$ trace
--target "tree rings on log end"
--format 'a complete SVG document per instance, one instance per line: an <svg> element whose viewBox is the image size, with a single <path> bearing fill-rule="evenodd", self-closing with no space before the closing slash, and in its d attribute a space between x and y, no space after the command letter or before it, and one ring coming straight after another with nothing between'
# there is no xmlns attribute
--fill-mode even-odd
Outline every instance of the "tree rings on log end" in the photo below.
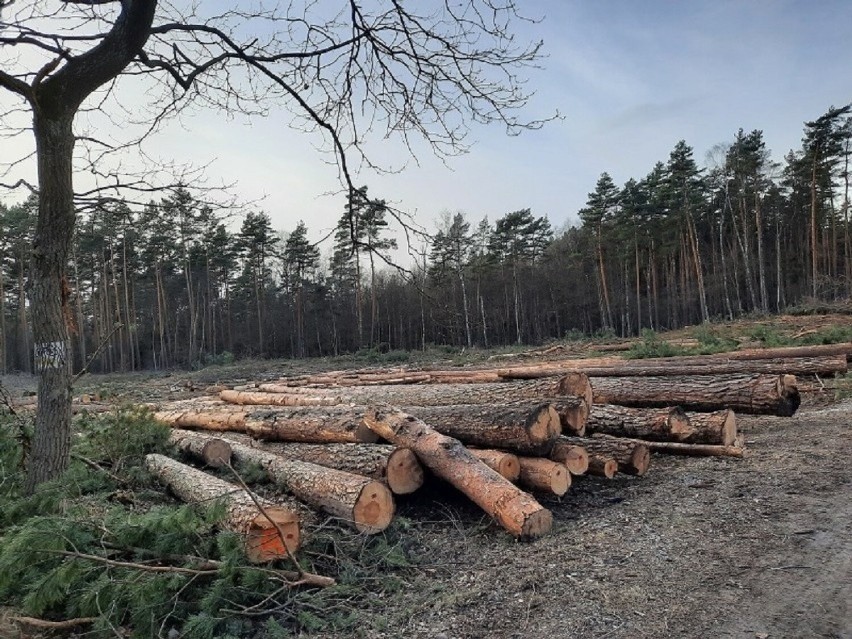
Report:
<svg viewBox="0 0 852 639"><path fill-rule="evenodd" d="M579 372L572 372L563 376L559 379L557 387L559 394L575 396L583 398L590 407L593 402L593 389L588 377L585 373Z"/></svg>
<svg viewBox="0 0 852 639"><path fill-rule="evenodd" d="M224 467L229 465L231 461L231 447L229 443L224 440L217 438L213 438L204 443L202 450L202 456L206 464L211 467L218 468Z"/></svg>
<svg viewBox="0 0 852 639"><path fill-rule="evenodd" d="M616 460L612 458L601 457L594 455L590 455L589 459L588 474L604 477L611 480L616 474L618 470L618 464Z"/></svg>
<svg viewBox="0 0 852 639"><path fill-rule="evenodd" d="M643 476L649 468L651 459L650 450L645 444L636 444L630 456L630 462L623 470L623 472L637 476Z"/></svg>
<svg viewBox="0 0 852 639"><path fill-rule="evenodd" d="M375 534L384 530L391 522L394 512L394 505L393 498L389 490L382 482L372 481L363 486L352 511L355 526L358 531L368 534Z"/></svg>
<svg viewBox="0 0 852 639"><path fill-rule="evenodd" d="M398 448L391 453L387 461L385 478L390 489L395 494L409 494L414 492L422 486L424 481L424 474L422 466L413 451L407 448Z"/></svg>
<svg viewBox="0 0 852 639"><path fill-rule="evenodd" d="M554 406L559 416L562 431L577 436L584 436L586 432L586 427L590 411L589 405L584 398L578 398L577 404L566 403L562 403L557 400L554 401Z"/></svg>
<svg viewBox="0 0 852 639"><path fill-rule="evenodd" d="M570 445L563 442L557 441L552 450L549 458L566 466L571 474L576 476L585 474L588 470L589 466L589 455L585 448L580 446Z"/></svg>
<svg viewBox="0 0 852 639"><path fill-rule="evenodd" d="M301 544L299 521L298 515L289 509L272 506L264 508L266 515L260 514L251 521L246 536L246 553L249 560L254 563L260 563L288 557L288 553L295 553ZM284 535L284 541L280 538L279 527Z"/></svg>

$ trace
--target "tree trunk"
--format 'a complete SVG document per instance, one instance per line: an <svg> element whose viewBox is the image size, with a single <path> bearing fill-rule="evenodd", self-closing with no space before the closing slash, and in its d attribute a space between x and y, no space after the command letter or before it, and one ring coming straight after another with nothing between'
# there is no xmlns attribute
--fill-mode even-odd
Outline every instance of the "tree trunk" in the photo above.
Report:
<svg viewBox="0 0 852 639"><path fill-rule="evenodd" d="M216 468L226 467L230 464L232 451L230 443L223 439L180 429L173 429L169 435L169 442L191 457L201 461L208 466Z"/></svg>
<svg viewBox="0 0 852 639"><path fill-rule="evenodd" d="M571 485L571 474L565 465L548 459L535 457L519 457L520 467L519 484L533 491L550 494L560 497L566 493Z"/></svg>
<svg viewBox="0 0 852 639"><path fill-rule="evenodd" d="M592 438L566 438L567 443L585 446L591 457L612 458L617 462L619 472L642 477L647 471L650 464L650 451L647 445L637 440L600 435Z"/></svg>
<svg viewBox="0 0 852 639"><path fill-rule="evenodd" d="M342 402L336 398L328 396L308 396L301 394L269 393L261 392L249 392L230 390L223 390L219 396L224 402L241 405L297 406L333 406Z"/></svg>
<svg viewBox="0 0 852 639"><path fill-rule="evenodd" d="M32 309L36 372L39 376L38 387L39 400L25 489L31 493L39 483L59 477L67 469L70 453L71 427L71 361L68 325L66 319L71 316L68 304L68 286L65 274L73 232L75 218L72 181L72 158L75 139L72 130L73 115L67 114L52 120L35 110L34 129L38 162L39 210L33 244L30 298Z"/></svg>
<svg viewBox="0 0 852 639"><path fill-rule="evenodd" d="M240 443L245 443L276 455L284 459L299 460L384 481L394 494L411 494L422 486L424 479L423 468L411 450L390 445L361 443L357 444L343 443L315 444L304 443L260 442L247 438L228 435L229 440L234 439Z"/></svg>
<svg viewBox="0 0 852 639"><path fill-rule="evenodd" d="M235 485L161 455L150 454L146 456L146 467L158 480L169 488L178 498L187 503L209 506L214 502L221 502L226 510L225 527L243 536L248 560L258 563L284 558L298 549L301 543L300 514L298 509L274 504L262 498L257 498L265 513L261 511L246 491ZM283 533L285 541L282 541L279 528Z"/></svg>
<svg viewBox="0 0 852 639"><path fill-rule="evenodd" d="M546 454L561 431L560 418L551 404L526 402L513 405L465 405L430 407L408 407L402 409L425 422L436 431L471 445L489 448L501 448L533 455Z"/></svg>
<svg viewBox="0 0 852 639"><path fill-rule="evenodd" d="M692 456L712 456L743 457L744 449L738 445L727 446L721 445L699 444L694 444L674 442L660 442L644 441L634 440L638 443L646 445L651 451L669 454ZM596 437L606 437L603 434ZM624 441L635 441L633 440L625 439Z"/></svg>
<svg viewBox="0 0 852 639"><path fill-rule="evenodd" d="M550 532L552 525L552 514L530 496L517 488L500 475L475 458L458 440L440 434L415 417L388 407L370 407L365 417L368 426L383 438L397 445L411 448L422 462L436 475L449 482L472 500L515 537L526 539L534 539Z"/></svg>
<svg viewBox="0 0 852 639"><path fill-rule="evenodd" d="M242 432L246 431L247 411L222 410L212 407L202 408L174 408L167 410L157 411L153 414L154 418L174 427L218 431L231 431Z"/></svg>
<svg viewBox="0 0 852 639"><path fill-rule="evenodd" d="M737 436L737 430L736 417L734 411L727 409L708 413L688 413L688 418L691 432L688 436L670 440L683 443L698 444L714 444L728 446L735 444Z"/></svg>
<svg viewBox="0 0 852 639"><path fill-rule="evenodd" d="M614 404L644 408L678 405L688 410L707 412L728 408L740 412L754 414L769 414L781 416L792 416L799 407L800 399L795 377L790 375L759 375L736 375L720 377L620 377L596 378L593 385L595 403Z"/></svg>
<svg viewBox="0 0 852 639"><path fill-rule="evenodd" d="M394 514L393 496L385 485L371 478L307 462L282 458L273 453L235 443L231 448L235 459L239 465L257 464L263 468L270 480L284 487L299 499L351 524L361 533L376 534L388 527Z"/></svg>
<svg viewBox="0 0 852 639"><path fill-rule="evenodd" d="M490 449L468 449L471 454L490 468L495 471L508 480L514 482L518 480L521 472L519 458L515 455L511 453L503 451Z"/></svg>
<svg viewBox="0 0 852 639"><path fill-rule="evenodd" d="M586 430L590 433L602 433L617 436L664 441L682 441L693 433L690 421L682 409L678 407L655 409L630 408L605 404L597 404L592 406Z"/></svg>
<svg viewBox="0 0 852 639"><path fill-rule="evenodd" d="M588 470L590 461L588 453L584 447L571 444L566 440L560 437L556 441L549 454L549 458L566 466L571 474L577 476L585 474Z"/></svg>
<svg viewBox="0 0 852 639"><path fill-rule="evenodd" d="M258 411L246 416L246 432L253 437L267 440L312 443L375 443L378 439L363 421L363 409L355 410L348 408L328 408L321 411L303 408L290 410Z"/></svg>

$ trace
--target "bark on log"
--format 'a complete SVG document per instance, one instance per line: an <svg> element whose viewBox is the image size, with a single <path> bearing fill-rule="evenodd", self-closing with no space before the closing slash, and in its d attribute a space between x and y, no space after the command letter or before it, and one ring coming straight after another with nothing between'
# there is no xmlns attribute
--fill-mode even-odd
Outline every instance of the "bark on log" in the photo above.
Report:
<svg viewBox="0 0 852 639"><path fill-rule="evenodd" d="M371 478L302 461L281 458L274 453L235 443L232 447L233 455L238 464L257 464L263 468L269 479L285 488L300 500L350 523L361 533L375 534L382 531L389 525L394 513L393 496L384 484Z"/></svg>
<svg viewBox="0 0 852 639"><path fill-rule="evenodd" d="M550 494L561 497L567 492L571 484L571 474L566 466L558 462L543 458L531 457L519 457L520 469L519 483L526 488L535 491Z"/></svg>
<svg viewBox="0 0 852 639"><path fill-rule="evenodd" d="M550 404L524 402L510 405L473 405L426 407L408 407L401 409L419 418L441 433L478 447L500 448L533 455L546 454L561 431L560 416Z"/></svg>
<svg viewBox="0 0 852 639"><path fill-rule="evenodd" d="M682 443L699 444L710 444L728 446L734 445L737 435L737 423L734 411L727 409L708 413L688 413L687 415L693 432L688 436L674 440ZM637 436L640 440L646 438Z"/></svg>
<svg viewBox="0 0 852 639"><path fill-rule="evenodd" d="M744 413L792 416L800 405L800 398L795 377L788 375L737 375L721 377L637 377L595 378L593 385L595 403L614 404L644 408L678 405L689 411L708 412L727 408Z"/></svg>
<svg viewBox="0 0 852 639"><path fill-rule="evenodd" d="M617 474L618 468L618 463L614 458L605 456L595 453L589 452L589 465L587 475L599 476L607 479L611 479Z"/></svg>
<svg viewBox="0 0 852 639"><path fill-rule="evenodd" d="M566 466L571 474L577 476L585 474L589 468L590 461L588 453L584 447L573 445L569 443L560 437L556 441L549 454L549 458Z"/></svg>
<svg viewBox="0 0 852 639"><path fill-rule="evenodd" d="M514 482L519 479L521 470L520 464L518 456L508 452L490 449L469 449L470 453L482 462L508 480Z"/></svg>
<svg viewBox="0 0 852 639"><path fill-rule="evenodd" d="M329 407L319 410L308 407L285 410L276 410L265 413L256 412L246 421L245 432L255 438L268 440L313 443L375 443L378 438L366 425L363 420L363 411L344 407Z"/></svg>
<svg viewBox="0 0 852 639"><path fill-rule="evenodd" d="M321 395L314 396L303 394L255 392L245 391L224 390L218 395L222 400L231 404L246 405L262 405L295 407L300 406L331 406L342 403L337 397Z"/></svg>
<svg viewBox="0 0 852 639"><path fill-rule="evenodd" d="M587 474L612 478L618 470L618 464L614 457L592 452L584 445L589 439L560 436L555 443L550 455L550 459L564 464L575 474L567 462L573 457L584 457L586 468L583 474Z"/></svg>
<svg viewBox="0 0 852 639"><path fill-rule="evenodd" d="M165 423L175 427L219 431L225 431L244 432L246 428L246 413L242 411L237 412L212 410L205 408L191 409L163 410L154 412L154 418Z"/></svg>
<svg viewBox="0 0 852 639"><path fill-rule="evenodd" d="M591 457L598 457L606 459L611 458L617 462L617 470L623 473L638 476L645 475L650 465L650 451L648 445L637 440L614 437L601 436L590 438L566 438L569 443L584 446Z"/></svg>
<svg viewBox="0 0 852 639"><path fill-rule="evenodd" d="M831 355L844 355L849 362L852 357L852 342L834 344L791 347L781 347L757 349L746 349L725 354L729 359L742 360L774 358L809 357L815 357Z"/></svg>
<svg viewBox="0 0 852 639"><path fill-rule="evenodd" d="M654 452L690 456L722 456L739 458L743 457L744 449L741 445L736 444L732 446L704 444L694 444L671 442L658 442L634 440L627 439L627 441L633 441L644 444ZM596 435L592 438L598 438L609 437L605 435Z"/></svg>
<svg viewBox="0 0 852 639"><path fill-rule="evenodd" d="M536 538L548 533L552 526L552 514L529 495L519 489L477 459L457 440L441 434L416 417L387 406L375 406L369 408L365 417L366 424L380 436L397 445L411 448L422 462L438 476L452 484L493 517L508 531L516 537L527 539Z"/></svg>
<svg viewBox="0 0 852 639"><path fill-rule="evenodd" d="M146 467L157 479L171 490L178 498L187 503L208 505L214 502L221 502L226 510L225 526L244 537L246 553L249 560L256 563L284 558L298 549L301 542L300 519L298 509L278 505L257 497L266 514L262 513L246 491L235 485L159 454L148 454L146 458ZM283 531L285 540L280 539L279 528Z"/></svg>
<svg viewBox="0 0 852 639"><path fill-rule="evenodd" d="M180 429L172 429L169 435L169 441L183 452L211 467L219 468L230 465L231 455L231 444L224 439Z"/></svg>
<svg viewBox="0 0 852 639"><path fill-rule="evenodd" d="M323 444L268 442L256 441L244 436L239 442L277 455L285 459L299 460L368 477L385 482L394 494L411 494L422 486L424 479L423 467L409 448L399 448L392 445L363 443L339 443Z"/></svg>
<svg viewBox="0 0 852 639"><path fill-rule="evenodd" d="M662 441L683 441L693 433L691 423L685 412L678 407L642 409L606 404L597 404L592 406L586 428L589 433L602 433L615 436Z"/></svg>

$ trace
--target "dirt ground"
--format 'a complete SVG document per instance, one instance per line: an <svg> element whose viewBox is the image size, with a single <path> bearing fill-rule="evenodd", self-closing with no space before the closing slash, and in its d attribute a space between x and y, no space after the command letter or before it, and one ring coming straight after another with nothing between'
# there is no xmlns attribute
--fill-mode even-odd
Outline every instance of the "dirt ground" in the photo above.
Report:
<svg viewBox="0 0 852 639"><path fill-rule="evenodd" d="M828 402L810 397L794 418L739 416L739 425L747 440L745 459L655 456L649 473L641 479L620 475L609 481L591 477L578 478L562 501L543 501L554 513L553 534L534 543L516 543L471 505L447 488L437 487L399 504L399 514L412 534L403 536L404 552L414 565L401 571L401 589L389 595L383 588L352 603L364 611L358 631L342 634L312 633L304 637L361 637L365 639L401 636L441 639L538 637L608 639L644 637L852 638L852 400ZM184 383L180 377L150 379L133 385L135 398L183 394Z"/></svg>

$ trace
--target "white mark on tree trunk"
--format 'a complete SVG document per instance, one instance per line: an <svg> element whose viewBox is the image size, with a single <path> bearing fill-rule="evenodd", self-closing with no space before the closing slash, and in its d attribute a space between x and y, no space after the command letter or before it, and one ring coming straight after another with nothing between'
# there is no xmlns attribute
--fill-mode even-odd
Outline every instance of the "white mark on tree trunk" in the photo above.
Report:
<svg viewBox="0 0 852 639"><path fill-rule="evenodd" d="M34 347L35 370L39 371L51 368L55 369L62 368L68 360L67 355L67 348L65 342L61 341L52 342L37 344Z"/></svg>

